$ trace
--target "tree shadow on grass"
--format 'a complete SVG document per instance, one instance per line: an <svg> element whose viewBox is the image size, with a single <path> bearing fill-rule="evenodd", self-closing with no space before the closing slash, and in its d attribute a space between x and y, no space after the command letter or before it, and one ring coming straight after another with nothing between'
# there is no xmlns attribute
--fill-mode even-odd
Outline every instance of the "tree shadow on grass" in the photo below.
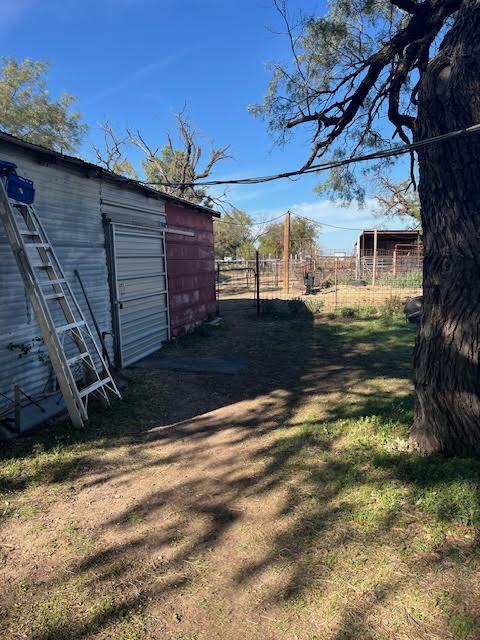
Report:
<svg viewBox="0 0 480 640"><path fill-rule="evenodd" d="M309 320L261 321L244 336L234 318L222 344L208 347L217 354L229 344L233 353L248 350L254 367L219 393L203 400L201 415L190 415L191 407L179 408L182 419L174 424L153 423L159 411L152 390L165 382L164 373L148 383L148 393L140 405L132 403L126 415L117 405L110 414L99 414L92 436L73 437L71 457L50 460L47 442L44 461L13 486L17 491L30 482L55 483L67 478L76 482L80 492L108 488L108 496L149 478L148 486L139 486L135 501L100 518L93 530L95 547L72 561L67 573L59 569L34 594L47 608L56 588L70 594L79 581L96 602L108 598L103 606L68 608L61 619L43 620L36 610L30 614L31 639L86 638L102 631L109 633L142 609L155 619L151 637L168 637L174 627L164 612L203 592L209 605L195 608L196 619L180 627L185 636L218 624L227 634L230 618L223 628L212 612L214 605L253 593L252 599L238 604L240 619L267 609L284 624L293 607L304 606L300 616L304 639L309 625L319 625L324 637L338 639L372 635L372 625L382 637L391 637L393 621L378 622L395 601L413 590L440 589L439 573L446 571L456 544L445 535L443 523L480 524L478 493L480 466L475 462L419 457L394 449L395 439L408 425L412 414L409 397L395 398L372 383L390 376L407 380L410 370L406 355L413 338L411 329L382 323L334 321L317 325ZM442 621L427 622L403 611L394 620L430 637L442 637ZM428 525L438 527L441 537L425 551L416 547L420 538L426 545L429 539L421 530ZM251 637L276 637L276 623L265 622L263 628L251 633ZM321 419L300 417L318 395ZM477 560L475 539L462 546L462 554ZM189 376L185 376L185 392L200 393ZM465 584L453 587L457 597L467 596ZM119 457L103 459L99 454L117 449ZM184 350L205 348L191 343ZM329 624L322 628L322 615Z"/></svg>

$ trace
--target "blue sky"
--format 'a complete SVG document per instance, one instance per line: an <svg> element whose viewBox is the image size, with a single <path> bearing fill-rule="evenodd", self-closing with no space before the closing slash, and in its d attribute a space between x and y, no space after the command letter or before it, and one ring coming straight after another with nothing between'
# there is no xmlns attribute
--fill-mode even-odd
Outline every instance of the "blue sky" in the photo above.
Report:
<svg viewBox="0 0 480 640"><path fill-rule="evenodd" d="M300 167L310 147L306 131L300 131L286 147L275 146L263 122L248 115L247 106L262 99L269 77L266 64L272 60L289 60L286 39L271 32L281 29L270 0L39 0L0 0L0 33L3 55L47 60L51 63L50 86L53 94L66 90L78 97L78 106L90 128L80 153L93 160L92 146L99 138L98 124L107 119L117 128L139 128L153 145L162 143L166 132L173 124L172 114L186 103L195 128L218 145L230 144L233 157L217 170L217 177L257 175ZM261 220L277 215L287 209L327 223L356 228L368 228L374 225L371 200L360 212L356 207L343 208L319 197L312 191L319 178L307 176L295 181L280 181L266 185L239 186L229 189L229 201ZM330 249L345 250L352 246L358 231L337 231L324 227L320 237L321 244ZM323 10L323 2L291 0L291 8L300 7L307 13Z"/></svg>

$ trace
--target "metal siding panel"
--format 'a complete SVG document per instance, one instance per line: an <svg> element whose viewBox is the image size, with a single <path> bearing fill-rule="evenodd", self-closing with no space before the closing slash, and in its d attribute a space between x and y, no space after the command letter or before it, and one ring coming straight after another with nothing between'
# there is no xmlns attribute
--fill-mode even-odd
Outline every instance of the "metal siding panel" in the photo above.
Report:
<svg viewBox="0 0 480 640"><path fill-rule="evenodd" d="M47 165L38 163L33 154L4 142L0 142L0 158L16 162L19 174L34 180L36 191L35 205L74 292L90 325L91 318L82 293L73 272L77 268L83 280L101 330L111 332L111 316L104 235L100 206L100 179L92 178L59 164ZM18 351L13 352L8 349L8 343L24 343L41 334L35 321L24 291L11 250L4 236L4 230L0 227L0 285L5 303L0 306L0 391L10 397L14 383L18 384L30 395L41 394L50 377L50 363L41 362L37 353L18 358ZM4 400L0 398L0 403L5 404Z"/></svg>
<svg viewBox="0 0 480 640"><path fill-rule="evenodd" d="M101 194L102 200L101 209L106 218L111 218L112 222L155 226L165 224L165 200L149 197L128 186L105 181L102 183ZM117 206L111 203L118 203L123 206ZM143 209L151 210L152 214L145 211Z"/></svg>
<svg viewBox="0 0 480 640"><path fill-rule="evenodd" d="M195 212L166 202L167 224L195 232L195 237L180 236L166 233L166 244L170 306L171 334L176 336L192 329L216 310L215 268L213 242L213 224L211 216L201 212Z"/></svg>
<svg viewBox="0 0 480 640"><path fill-rule="evenodd" d="M168 320L167 283L165 270L164 243L163 234L145 230L136 229L115 224L114 229L115 270L118 295L118 313L120 329L120 343L122 366L126 366L159 349L162 342L168 338Z"/></svg>

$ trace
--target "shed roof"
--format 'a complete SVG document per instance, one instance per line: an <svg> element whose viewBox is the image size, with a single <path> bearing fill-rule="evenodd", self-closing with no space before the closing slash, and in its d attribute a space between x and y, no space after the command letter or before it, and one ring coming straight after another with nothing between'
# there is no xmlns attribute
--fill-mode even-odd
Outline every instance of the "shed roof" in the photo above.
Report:
<svg viewBox="0 0 480 640"><path fill-rule="evenodd" d="M34 144L0 130L0 140L28 150L37 155L51 162L63 163L64 165L74 166L90 175L94 174L107 180L114 182L126 184L151 197L158 199L162 199L187 208L199 211L218 218L221 216L220 212L205 206L193 203L185 199L168 194L148 186L136 180L122 176L97 165L86 161L74 156L64 154L40 145Z"/></svg>
<svg viewBox="0 0 480 640"><path fill-rule="evenodd" d="M380 230L380 229L376 231L378 235L404 235L402 234L411 235L419 235L421 231L417 230ZM364 230L361 235L374 234L376 230Z"/></svg>

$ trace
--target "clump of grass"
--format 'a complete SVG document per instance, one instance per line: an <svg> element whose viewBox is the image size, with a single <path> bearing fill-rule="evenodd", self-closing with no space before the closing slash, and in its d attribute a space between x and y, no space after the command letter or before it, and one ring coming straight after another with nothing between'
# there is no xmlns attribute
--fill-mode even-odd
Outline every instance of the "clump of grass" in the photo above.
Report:
<svg viewBox="0 0 480 640"><path fill-rule="evenodd" d="M378 311L377 307L373 305L366 305L362 307L360 307L357 311L357 316L362 319L371 319L377 317L379 312Z"/></svg>
<svg viewBox="0 0 480 640"><path fill-rule="evenodd" d="M460 640L468 640L469 638L478 637L473 635L478 629L480 622L477 617L467 612L459 612L448 615L448 626L454 636Z"/></svg>
<svg viewBox="0 0 480 640"><path fill-rule="evenodd" d="M304 303L307 309L314 315L318 314L322 309L324 306L324 302L318 298L311 297L313 298L305 298Z"/></svg>
<svg viewBox="0 0 480 640"><path fill-rule="evenodd" d="M382 317L387 318L391 318L397 316L401 316L404 312L405 300L399 296L394 295L385 300L381 306L379 310Z"/></svg>
<svg viewBox="0 0 480 640"><path fill-rule="evenodd" d="M339 317L344 318L355 318L357 315L357 310L351 307L343 307L338 310Z"/></svg>
<svg viewBox="0 0 480 640"><path fill-rule="evenodd" d="M455 458L449 459L436 455L425 458L414 454L386 454L376 457L375 464L388 470L411 487L411 500L412 504L431 514L442 523L452 521L463 525L474 526L480 525L480 461Z"/></svg>
<svg viewBox="0 0 480 640"><path fill-rule="evenodd" d="M127 517L127 521L131 524L138 524L142 522L143 522L144 518L142 514L138 511L133 511L129 513Z"/></svg>
<svg viewBox="0 0 480 640"><path fill-rule="evenodd" d="M320 311L323 306L323 302L321 300L314 298L294 298L289 300L287 305L289 314L293 315L306 316L310 316L314 315Z"/></svg>

